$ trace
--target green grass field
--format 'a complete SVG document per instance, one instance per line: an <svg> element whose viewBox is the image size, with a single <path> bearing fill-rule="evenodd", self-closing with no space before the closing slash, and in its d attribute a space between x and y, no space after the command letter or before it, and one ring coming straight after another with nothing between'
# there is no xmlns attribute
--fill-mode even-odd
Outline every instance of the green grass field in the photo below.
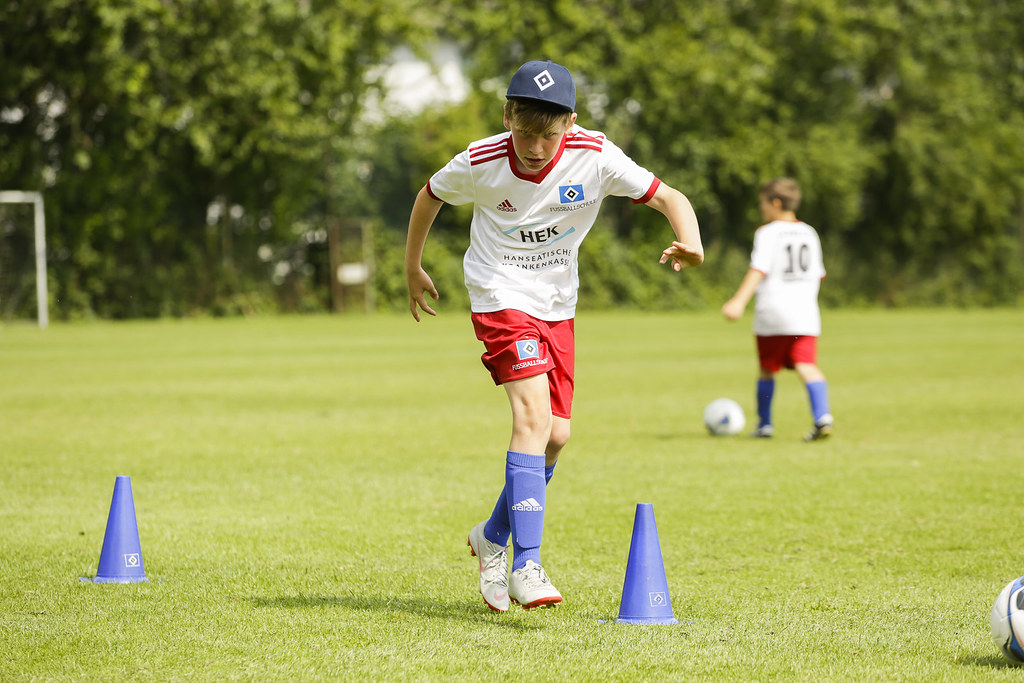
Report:
<svg viewBox="0 0 1024 683"><path fill-rule="evenodd" d="M0 326L0 680L432 680L765 680L908 681L1019 680L1024 673L1004 664L989 636L988 611L1002 586L1024 572L1018 497L1024 460L1024 313L997 311L826 311L819 361L830 381L838 434L825 443L801 443L809 419L805 392L792 372L777 382L775 439L711 438L700 423L704 404L721 395L738 399L752 418L755 363L748 318L732 326L708 314L581 313L577 321L578 358L574 434L549 488L543 563L566 600L558 610L491 613L479 597L475 562L465 546L466 531L489 513L501 485L509 417L504 395L482 368L467 314L448 313L417 325L408 316L324 317L56 324L44 333L27 324ZM677 626L616 625L636 503L653 503ZM115 476L130 475L148 583L100 586L78 580L96 573Z"/></svg>

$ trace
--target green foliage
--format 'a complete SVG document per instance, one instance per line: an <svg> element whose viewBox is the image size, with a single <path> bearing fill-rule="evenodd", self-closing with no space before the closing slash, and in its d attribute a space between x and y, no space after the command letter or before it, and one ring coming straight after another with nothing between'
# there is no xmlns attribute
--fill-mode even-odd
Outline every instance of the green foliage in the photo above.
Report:
<svg viewBox="0 0 1024 683"><path fill-rule="evenodd" d="M435 231L431 236L423 256L422 265L430 276L439 295L439 300L430 302L433 309L438 312L465 312L469 310L469 299L464 283L462 267L463 255L468 245L468 238L453 232ZM405 277L404 262L404 235L392 230L380 230L375 232L375 277L374 284L377 295L378 308L383 311L409 311L409 295Z"/></svg>
<svg viewBox="0 0 1024 683"><path fill-rule="evenodd" d="M492 134L501 123L501 110L476 93L459 104L428 109L414 118L391 117L366 131L358 157L364 170L357 183L363 200L353 211L369 211L389 228L404 230L407 225L414 198L432 174L473 141ZM434 231L446 232L452 230L464 235L472 207L446 207L439 215Z"/></svg>
<svg viewBox="0 0 1024 683"><path fill-rule="evenodd" d="M894 304L897 299L948 303L1015 302L1024 288L1024 219L1024 114L1024 43L1021 39L1024 14L1021 3L838 2L834 0L792 0L677 3L667 0L641 3L625 12L601 2L532 4L501 24L489 16L460 15L472 28L476 76L509 74L524 57L548 55L569 65L580 81L581 124L603 129L639 162L688 195L697 209L707 244L721 238L733 246L749 246L749 234L758 217L754 209L758 184L775 175L795 175L806 190L802 216L826 235L839 235L829 255L857 278L840 284L853 297ZM971 283L972 294L933 278L936 261ZM637 222L623 213L615 217L620 238L633 236ZM525 45L521 37L538 25L560 27Z"/></svg>
<svg viewBox="0 0 1024 683"><path fill-rule="evenodd" d="M858 0L653 0L628 4L581 0L499 6L494 3L339 2L252 0L170 3L157 0L9 0L0 13L0 188L45 191L55 317L133 317L325 306L328 281L316 238L335 219L370 219L386 230L404 231L413 198L430 174L473 140L502 129L500 109L508 77L525 58L554 58L569 66L578 79L580 124L604 131L633 158L692 199L711 254L749 250L758 184L775 175L795 175L806 191L800 215L822 233L838 302L983 305L1020 302L1024 282L1024 3L986 0ZM471 91L465 101L399 118L383 116L381 70L397 46L410 45L427 56L434 40L450 40L461 51ZM663 306L664 282L637 245L663 242L665 223L652 212L609 205L603 218L620 244L595 264L607 290L586 284L593 300L616 305ZM443 210L433 232L455 242L466 232L469 209ZM736 280L713 260L683 279L698 287ZM403 307L401 288L387 282L378 299L384 307Z"/></svg>
<svg viewBox="0 0 1024 683"><path fill-rule="evenodd" d="M0 65L0 144L7 152L0 160L0 186L46 191L59 314L125 317L179 314L221 306L217 302L260 289L269 274L255 254L262 244L283 245L302 236L305 224L339 212L330 175L348 164L349 140L371 86L368 70L382 61L396 40L415 40L412 32L430 24L430 12L405 0L374 3L283 3L261 0L203 3L125 2L110 0L23 2L15 0L0 10L0 30L5 37Z"/></svg>

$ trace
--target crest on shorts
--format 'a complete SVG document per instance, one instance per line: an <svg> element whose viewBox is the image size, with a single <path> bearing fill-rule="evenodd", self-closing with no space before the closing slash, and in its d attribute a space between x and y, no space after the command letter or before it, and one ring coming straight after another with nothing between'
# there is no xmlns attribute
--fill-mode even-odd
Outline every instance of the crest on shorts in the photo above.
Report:
<svg viewBox="0 0 1024 683"><path fill-rule="evenodd" d="M516 342L516 349L518 357L520 361L530 359L539 358L539 343L535 340L522 340Z"/></svg>

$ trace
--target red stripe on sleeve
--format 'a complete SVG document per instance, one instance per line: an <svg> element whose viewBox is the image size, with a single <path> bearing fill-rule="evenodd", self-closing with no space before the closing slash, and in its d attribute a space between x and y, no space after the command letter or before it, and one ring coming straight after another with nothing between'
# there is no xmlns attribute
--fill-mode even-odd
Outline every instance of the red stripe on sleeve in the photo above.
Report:
<svg viewBox="0 0 1024 683"><path fill-rule="evenodd" d="M648 190L642 197L632 200L634 204L646 204L653 197L661 183L662 182L656 176Z"/></svg>
<svg viewBox="0 0 1024 683"><path fill-rule="evenodd" d="M437 201L444 201L435 195L435 193L431 189L429 181L428 181L425 187L426 190L430 197Z"/></svg>
<svg viewBox="0 0 1024 683"><path fill-rule="evenodd" d="M471 165L474 166L496 160L508 158L507 152L503 151L502 152L491 155L493 156L471 158Z"/></svg>

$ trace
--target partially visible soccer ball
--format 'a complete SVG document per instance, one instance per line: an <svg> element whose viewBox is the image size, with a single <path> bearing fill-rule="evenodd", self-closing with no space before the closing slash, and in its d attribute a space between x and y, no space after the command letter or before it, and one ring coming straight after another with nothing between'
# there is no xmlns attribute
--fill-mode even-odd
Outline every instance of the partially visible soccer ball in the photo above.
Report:
<svg viewBox="0 0 1024 683"><path fill-rule="evenodd" d="M1024 663L1024 577L1019 577L1005 586L995 601L990 616L990 627L993 639L996 645L1007 659L1017 664Z"/></svg>
<svg viewBox="0 0 1024 683"><path fill-rule="evenodd" d="M743 408L735 401L728 398L718 398L710 403L705 409L703 416L704 423L710 434L717 436L729 436L739 434L744 428L746 423Z"/></svg>

